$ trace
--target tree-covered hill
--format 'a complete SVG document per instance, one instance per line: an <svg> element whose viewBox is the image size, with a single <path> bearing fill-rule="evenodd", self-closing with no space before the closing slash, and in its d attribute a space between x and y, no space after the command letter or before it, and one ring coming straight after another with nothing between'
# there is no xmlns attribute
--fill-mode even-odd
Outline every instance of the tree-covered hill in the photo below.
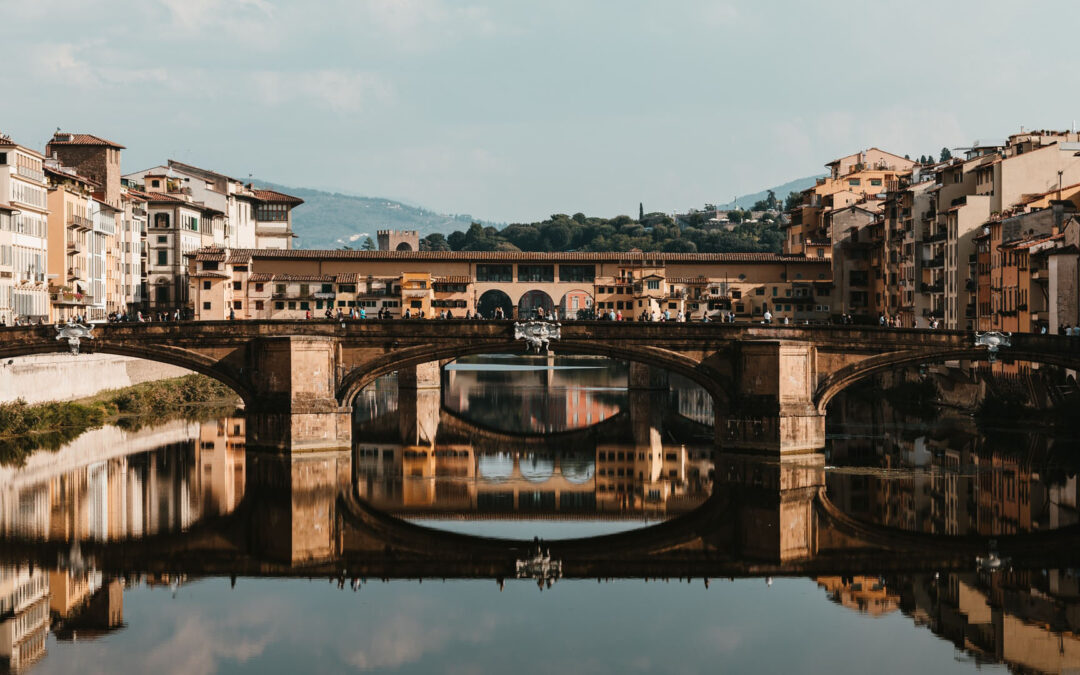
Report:
<svg viewBox="0 0 1080 675"><path fill-rule="evenodd" d="M771 214L761 221L722 225L705 222L703 218L678 226L668 215L660 213L645 214L636 220L624 215L608 219L577 215L556 214L541 222L510 225L502 229L475 223L448 236L436 233L426 236L421 243L422 248L433 250L504 251L626 251L632 250L674 252L779 252L784 237L777 216Z"/></svg>

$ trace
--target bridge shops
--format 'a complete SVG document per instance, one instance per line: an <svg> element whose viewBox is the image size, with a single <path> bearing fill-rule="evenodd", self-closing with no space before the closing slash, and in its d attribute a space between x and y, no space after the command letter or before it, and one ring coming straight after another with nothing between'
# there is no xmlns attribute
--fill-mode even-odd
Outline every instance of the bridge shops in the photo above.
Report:
<svg viewBox="0 0 1080 675"><path fill-rule="evenodd" d="M470 311L491 318L499 309L506 318L530 316L540 309L567 319L586 318L613 311L631 320L668 313L673 320L681 313L689 320L718 319L732 313L740 320L760 320L768 310L777 322L829 321L832 311L832 268L827 260L794 255L763 253L698 254L625 252L600 253L584 252L564 253L284 250L202 248L188 256L191 302L196 320L256 319L322 318L328 309L336 313L363 309L372 319L381 309L397 319L405 315L435 318L446 310L459 319Z"/></svg>

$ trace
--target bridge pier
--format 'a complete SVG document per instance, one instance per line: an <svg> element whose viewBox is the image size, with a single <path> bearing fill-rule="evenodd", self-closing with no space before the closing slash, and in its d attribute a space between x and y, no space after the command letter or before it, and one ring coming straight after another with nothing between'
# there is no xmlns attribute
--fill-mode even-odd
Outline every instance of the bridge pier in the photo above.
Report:
<svg viewBox="0 0 1080 675"><path fill-rule="evenodd" d="M667 391L669 387L669 380L668 371L636 361L629 361L628 386L632 390L660 390Z"/></svg>
<svg viewBox="0 0 1080 675"><path fill-rule="evenodd" d="M768 458L757 455L725 454L718 457L715 474L716 490L729 490L736 506L735 542L743 556L780 563L812 557L818 552L814 502L824 483L824 455L817 453Z"/></svg>
<svg viewBox="0 0 1080 675"><path fill-rule="evenodd" d="M290 453L351 448L352 419L350 406L340 406L335 398L336 343L332 338L291 336L278 338L260 338L259 348L252 351L253 365L249 376L255 394L253 403L246 412L247 422L247 445L250 449Z"/></svg>
<svg viewBox="0 0 1080 675"><path fill-rule="evenodd" d="M820 450L825 445L825 417L818 412L813 399L816 376L816 351L812 345L779 341L741 342L736 365L738 398L728 413L717 412L717 443L725 450L773 455L800 454Z"/></svg>
<svg viewBox="0 0 1080 675"><path fill-rule="evenodd" d="M401 443L407 446L431 446L435 443L439 422L441 387L441 368L439 362L428 362L411 367L400 369L397 374L398 380L398 422Z"/></svg>
<svg viewBox="0 0 1080 675"><path fill-rule="evenodd" d="M245 498L250 504L254 515L250 528L250 542L253 552L268 559L291 564L301 564L334 560L340 555L336 505L339 492L351 488L351 452L337 451L309 454L293 457L267 455L263 453L248 453L246 473Z"/></svg>

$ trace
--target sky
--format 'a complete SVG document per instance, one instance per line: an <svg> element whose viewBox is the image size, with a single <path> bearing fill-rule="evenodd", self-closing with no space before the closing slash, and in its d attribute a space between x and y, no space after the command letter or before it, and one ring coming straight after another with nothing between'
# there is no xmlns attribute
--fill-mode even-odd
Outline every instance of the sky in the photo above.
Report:
<svg viewBox="0 0 1080 675"><path fill-rule="evenodd" d="M55 129L100 135L125 146L123 171L135 171L176 159L240 178L395 199L445 212L504 222L535 221L554 213L635 214L640 201L647 211L681 211L822 172L828 160L872 146L915 156L1033 128L1068 128L1080 115L1080 89L1071 86L1072 45L1063 27L1075 5L1051 0L1032 6L1007 0L876 2L744 0L547 0L543 2L416 0L0 0L0 18L10 65L0 70L0 131L40 151Z"/></svg>

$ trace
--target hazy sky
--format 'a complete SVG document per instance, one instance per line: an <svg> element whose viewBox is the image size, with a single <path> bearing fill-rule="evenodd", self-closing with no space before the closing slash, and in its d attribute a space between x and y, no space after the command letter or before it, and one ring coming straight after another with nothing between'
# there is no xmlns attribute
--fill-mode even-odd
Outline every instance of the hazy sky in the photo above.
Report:
<svg viewBox="0 0 1080 675"><path fill-rule="evenodd" d="M863 2L746 0L476 2L440 0L0 0L8 65L0 70L0 130L39 150L55 128L98 134L125 145L124 171L134 171L174 158L240 177L253 176L286 184L397 198L441 211L505 221L536 220L552 213L633 214L642 200L648 210L685 209L820 172L826 160L873 145L914 156L979 139L1002 138L1022 126L1067 128L1080 114L1080 90L1072 86L1075 55L1066 27L1076 7L1068 2L962 1Z"/></svg>

